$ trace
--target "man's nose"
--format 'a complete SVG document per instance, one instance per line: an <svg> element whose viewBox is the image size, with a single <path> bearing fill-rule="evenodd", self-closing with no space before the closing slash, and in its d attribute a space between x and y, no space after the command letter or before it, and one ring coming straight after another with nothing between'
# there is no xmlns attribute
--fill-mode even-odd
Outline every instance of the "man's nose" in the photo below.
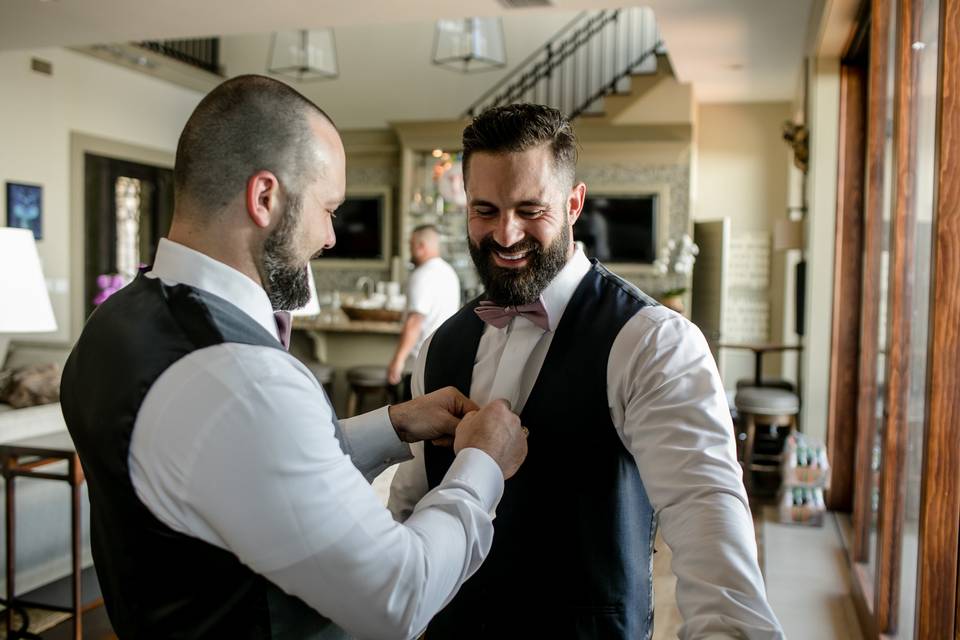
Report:
<svg viewBox="0 0 960 640"><path fill-rule="evenodd" d="M503 247L510 247L523 239L524 233L520 219L512 213L503 213L498 217L496 229L494 231L493 238L497 243Z"/></svg>
<svg viewBox="0 0 960 640"><path fill-rule="evenodd" d="M323 249L326 250L332 249L336 243L336 237L334 228L332 222L332 218L328 218L327 222L326 237Z"/></svg>

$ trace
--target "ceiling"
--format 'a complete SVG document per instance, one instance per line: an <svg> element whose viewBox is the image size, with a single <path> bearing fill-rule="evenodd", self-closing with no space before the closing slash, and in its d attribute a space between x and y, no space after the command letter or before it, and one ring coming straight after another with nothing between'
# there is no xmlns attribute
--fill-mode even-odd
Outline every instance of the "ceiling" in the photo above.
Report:
<svg viewBox="0 0 960 640"><path fill-rule="evenodd" d="M530 49L544 41L544 27L565 22L577 10L622 7L622 0L552 0L550 9L506 9L496 0L351 0L272 0L268 3L243 0L1 0L0 5L0 51L152 39L221 35L244 35L252 46L263 46L264 37L243 34L265 34L277 29L334 26L359 31L364 25L370 28L368 43L390 31L389 24L430 23L437 18L473 15L511 15L527 21L529 30L523 42ZM814 0L650 0L642 4L654 9L675 70L681 81L693 83L698 102L735 102L792 100L796 91ZM251 54L237 54L240 60L266 59Z"/></svg>

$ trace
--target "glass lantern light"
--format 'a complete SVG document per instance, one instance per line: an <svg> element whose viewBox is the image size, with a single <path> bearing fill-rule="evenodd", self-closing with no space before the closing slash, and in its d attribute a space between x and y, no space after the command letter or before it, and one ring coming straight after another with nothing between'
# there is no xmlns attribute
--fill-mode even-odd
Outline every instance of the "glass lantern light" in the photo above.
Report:
<svg viewBox="0 0 960 640"><path fill-rule="evenodd" d="M332 29L326 29L286 31L275 32L272 38L267 69L269 73L301 81L332 79L338 77L338 67L334 34Z"/></svg>
<svg viewBox="0 0 960 640"><path fill-rule="evenodd" d="M440 20L436 23L433 55L432 60L434 64L465 73L501 68L506 65L506 54L502 23L500 17L469 17L461 19L448 19Z"/></svg>

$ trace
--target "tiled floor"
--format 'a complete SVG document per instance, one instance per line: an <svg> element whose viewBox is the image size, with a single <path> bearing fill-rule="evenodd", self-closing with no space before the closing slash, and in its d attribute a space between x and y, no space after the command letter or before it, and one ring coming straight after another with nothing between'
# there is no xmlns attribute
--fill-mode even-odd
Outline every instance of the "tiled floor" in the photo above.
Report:
<svg viewBox="0 0 960 640"><path fill-rule="evenodd" d="M848 566L835 515L828 513L823 527L811 528L780 524L775 521L775 508L767 507L764 512L763 537L765 552L765 574L769 601L790 640L860 640L862 636L851 595Z"/></svg>
<svg viewBox="0 0 960 640"><path fill-rule="evenodd" d="M762 510L758 522L763 547L763 561L769 601L790 640L860 640L862 636L850 594L847 565L841 540L832 513L822 528L798 527L776 523L776 510L771 507L757 507ZM671 552L662 541L658 541L654 564L655 616L656 624L654 640L674 640L681 624L675 598L676 578L669 569Z"/></svg>

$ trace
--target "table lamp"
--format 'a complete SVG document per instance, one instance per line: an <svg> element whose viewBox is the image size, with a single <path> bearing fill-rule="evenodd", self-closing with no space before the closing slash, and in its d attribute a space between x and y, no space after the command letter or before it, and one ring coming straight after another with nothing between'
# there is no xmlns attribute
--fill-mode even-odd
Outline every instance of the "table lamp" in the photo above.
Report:
<svg viewBox="0 0 960 640"><path fill-rule="evenodd" d="M0 231L0 368L5 361L10 334L37 333L52 332L58 330L48 293L32 231L25 229L2 227Z"/></svg>

